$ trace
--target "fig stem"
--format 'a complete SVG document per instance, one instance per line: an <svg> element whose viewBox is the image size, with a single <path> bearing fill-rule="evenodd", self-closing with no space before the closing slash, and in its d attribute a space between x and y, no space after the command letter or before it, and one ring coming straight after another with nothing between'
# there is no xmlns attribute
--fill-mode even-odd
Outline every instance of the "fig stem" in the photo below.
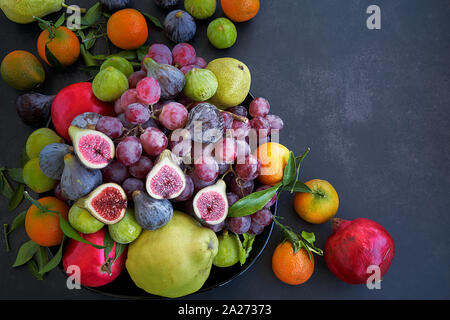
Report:
<svg viewBox="0 0 450 320"><path fill-rule="evenodd" d="M248 118L234 114L230 112L223 110L218 110L221 112L226 113L230 115L235 119L240 121L246 123L249 121Z"/></svg>

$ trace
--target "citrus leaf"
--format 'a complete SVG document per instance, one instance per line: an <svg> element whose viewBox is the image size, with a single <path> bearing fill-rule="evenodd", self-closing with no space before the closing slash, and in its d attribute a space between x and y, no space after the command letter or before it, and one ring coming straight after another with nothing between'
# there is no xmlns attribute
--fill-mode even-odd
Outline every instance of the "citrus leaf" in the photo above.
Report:
<svg viewBox="0 0 450 320"><path fill-rule="evenodd" d="M55 23L54 26L57 28L61 26L65 21L65 12L63 12L61 16L59 18Z"/></svg>
<svg viewBox="0 0 450 320"><path fill-rule="evenodd" d="M24 180L23 179L23 168L9 168L5 170L7 171L6 172L9 178L10 178L14 181L20 183L25 184Z"/></svg>
<svg viewBox="0 0 450 320"><path fill-rule="evenodd" d="M283 185L282 190L285 190L293 192L299 192L312 193L312 191L308 186L303 183L299 181L296 181L286 186L284 186Z"/></svg>
<svg viewBox="0 0 450 320"><path fill-rule="evenodd" d="M35 261L33 260L31 260L27 262L27 267L34 276L39 280L43 280L42 276L39 272L39 269Z"/></svg>
<svg viewBox="0 0 450 320"><path fill-rule="evenodd" d="M139 61L142 61L147 54L148 54L149 47L148 45L144 45L140 47L136 50L137 57Z"/></svg>
<svg viewBox="0 0 450 320"><path fill-rule="evenodd" d="M40 246L36 254L38 268L41 275L43 275L42 270L44 266L48 263L48 252L46 247Z"/></svg>
<svg viewBox="0 0 450 320"><path fill-rule="evenodd" d="M45 47L45 54L46 58L50 64L52 66L59 69L65 69L65 68L53 54L48 47L48 44L46 44Z"/></svg>
<svg viewBox="0 0 450 320"><path fill-rule="evenodd" d="M11 198L13 194L13 190L11 187L4 174L3 171L0 171L0 193L8 199L8 200L11 199Z"/></svg>
<svg viewBox="0 0 450 320"><path fill-rule="evenodd" d="M289 154L289 158L288 162L285 167L282 181L282 185L285 186L290 184L294 179L296 172L296 164L295 157L292 151L290 151Z"/></svg>
<svg viewBox="0 0 450 320"><path fill-rule="evenodd" d="M163 27L159 19L147 13L141 11L142 14L146 17L157 27L163 29Z"/></svg>
<svg viewBox="0 0 450 320"><path fill-rule="evenodd" d="M17 187L9 201L8 208L9 211L12 211L22 202L23 198L23 194L25 189L25 185L21 183L20 183Z"/></svg>
<svg viewBox="0 0 450 320"><path fill-rule="evenodd" d="M48 263L47 262L40 271L40 272L42 275L50 271L59 265L60 262L62 258L63 249L64 237L57 252L52 258Z"/></svg>
<svg viewBox="0 0 450 320"><path fill-rule="evenodd" d="M88 244L98 249L104 249L104 246L97 245L90 242L81 237L79 233L71 226L67 220L65 220L60 214L60 227L64 234L68 237L75 240L83 243Z"/></svg>
<svg viewBox="0 0 450 320"><path fill-rule="evenodd" d="M313 245L315 241L315 235L314 233L310 233L305 231L302 231L301 235L303 239L307 241L309 243Z"/></svg>
<svg viewBox="0 0 450 320"><path fill-rule="evenodd" d="M301 164L305 157L306 157L310 150L309 146L299 158L298 156L298 161L297 163L297 158L295 159L296 161L296 176L295 181L298 181L299 177ZM290 191L291 195L294 191L294 187L292 187Z"/></svg>
<svg viewBox="0 0 450 320"><path fill-rule="evenodd" d="M4 239L7 253L8 251L9 253L11 249L10 248L8 237L8 224L3 224L3 231Z"/></svg>
<svg viewBox="0 0 450 320"><path fill-rule="evenodd" d="M14 219L7 233L9 234L16 229L24 224L27 211L25 210L21 212L14 218Z"/></svg>
<svg viewBox="0 0 450 320"><path fill-rule="evenodd" d="M254 213L262 209L272 198L277 192L281 186L281 182L279 184L267 189L255 192L239 200L230 207L228 211L228 217L240 217L249 215Z"/></svg>
<svg viewBox="0 0 450 320"><path fill-rule="evenodd" d="M31 240L27 242L26 242L20 247L15 261L13 265L13 267L17 267L23 265L32 259L32 258L39 248L41 246L35 242Z"/></svg>
<svg viewBox="0 0 450 320"><path fill-rule="evenodd" d="M102 12L101 7L99 2L98 2L92 6L81 19L81 24L85 26L91 26L97 22L100 18L102 16Z"/></svg>

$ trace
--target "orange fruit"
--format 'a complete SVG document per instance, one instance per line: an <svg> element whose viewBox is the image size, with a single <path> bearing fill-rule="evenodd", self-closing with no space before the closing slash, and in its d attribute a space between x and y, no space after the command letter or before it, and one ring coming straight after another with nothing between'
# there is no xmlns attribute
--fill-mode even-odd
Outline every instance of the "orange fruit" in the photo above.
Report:
<svg viewBox="0 0 450 320"><path fill-rule="evenodd" d="M58 61L64 66L69 66L76 62L80 54L80 43L77 37L74 32L63 26L57 28L53 28L54 38L50 39L49 33L48 29L42 31L38 38L37 43L37 49L40 57L50 66L52 66L49 62L46 57L45 51L45 47L47 44L48 48Z"/></svg>
<svg viewBox="0 0 450 320"><path fill-rule="evenodd" d="M268 142L258 147L254 154L259 160L261 164L261 173L258 179L263 184L270 185L272 186L282 181L283 176L285 167L289 159L289 150L284 146L278 143L272 142Z"/></svg>
<svg viewBox="0 0 450 320"><path fill-rule="evenodd" d="M272 269L276 277L283 282L292 285L298 285L304 283L312 276L314 269L314 259L312 255L310 260L308 253L303 247L298 252L294 253L293 247L290 241L286 241L279 244L274 251L272 258Z"/></svg>
<svg viewBox="0 0 450 320"><path fill-rule="evenodd" d="M138 48L144 44L148 37L148 26L145 17L138 11L134 9L123 9L114 13L109 19L107 23L107 33L108 37L113 44L118 47L125 50L133 50Z"/></svg>
<svg viewBox="0 0 450 320"><path fill-rule="evenodd" d="M58 214L49 212L44 212L34 205L31 205L28 210L25 219L25 226L26 232L30 238L32 240L42 246L52 246L60 244L63 238L63 233L60 228L59 219L60 219ZM39 199L38 202L45 208L50 210L59 212L67 220L69 208L66 203L54 197L49 196Z"/></svg>
<svg viewBox="0 0 450 320"><path fill-rule="evenodd" d="M314 179L304 183L314 192L310 193L296 193L294 197L294 209L301 218L310 223L316 224L320 224L325 222L332 218L337 212L339 205L339 198L337 193L333 186L327 181L318 179Z"/></svg>
<svg viewBox="0 0 450 320"><path fill-rule="evenodd" d="M223 11L228 18L235 22L242 22L247 21L251 19L256 16L259 10L260 6L260 0L221 0L221 4Z"/></svg>
<svg viewBox="0 0 450 320"><path fill-rule="evenodd" d="M43 83L45 79L45 72L41 63L38 58L29 52L21 50L16 50L11 52L2 60L0 68L1 76L7 84L18 90L31 90Z"/></svg>

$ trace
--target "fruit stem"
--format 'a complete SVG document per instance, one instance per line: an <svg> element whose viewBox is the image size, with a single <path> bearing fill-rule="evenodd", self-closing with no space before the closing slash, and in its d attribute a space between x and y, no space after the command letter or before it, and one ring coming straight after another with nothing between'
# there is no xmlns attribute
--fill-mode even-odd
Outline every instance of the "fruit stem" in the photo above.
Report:
<svg viewBox="0 0 450 320"><path fill-rule="evenodd" d="M64 0L61 5L63 8L70 9L74 11L75 11L79 9L81 13L85 13L87 11L86 8L77 8L70 5L65 4Z"/></svg>
<svg viewBox="0 0 450 320"><path fill-rule="evenodd" d="M47 213L53 213L58 215L59 217L59 212L57 211L50 210L47 208L43 206L38 201L31 197L27 191L24 191L24 197L28 200L39 209L44 212Z"/></svg>
<svg viewBox="0 0 450 320"><path fill-rule="evenodd" d="M9 228L8 224L3 224L3 228L4 238L6 246L6 251L9 252L11 251L8 239L8 226Z"/></svg>
<svg viewBox="0 0 450 320"><path fill-rule="evenodd" d="M111 258L108 258L105 262L100 268L100 270L102 270L104 272L108 273L109 276L113 275L112 274L111 268L112 266L112 262L113 262Z"/></svg>
<svg viewBox="0 0 450 320"><path fill-rule="evenodd" d="M248 118L234 114L230 112L223 110L218 110L221 112L226 113L230 115L235 119L240 121L246 123L249 121Z"/></svg>
<svg viewBox="0 0 450 320"><path fill-rule="evenodd" d="M231 172L232 173L236 175L236 174L232 166L232 164L230 164L229 167L223 175L222 174L221 180L223 180L225 176Z"/></svg>

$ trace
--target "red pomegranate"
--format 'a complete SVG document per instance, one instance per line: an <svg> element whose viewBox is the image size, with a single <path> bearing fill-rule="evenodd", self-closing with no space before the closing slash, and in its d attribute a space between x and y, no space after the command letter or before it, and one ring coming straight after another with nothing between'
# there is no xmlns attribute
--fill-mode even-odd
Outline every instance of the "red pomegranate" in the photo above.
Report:
<svg viewBox="0 0 450 320"><path fill-rule="evenodd" d="M87 112L94 112L106 116L116 116L112 105L101 101L94 96L92 89L92 83L88 82L82 82L70 85L62 89L55 97L51 109L51 115L53 124L58 134L68 141L70 140L68 129L73 119L80 114Z"/></svg>
<svg viewBox="0 0 450 320"><path fill-rule="evenodd" d="M115 257L115 243L105 262L104 249L97 249L90 245L71 239L70 239L65 247L63 258L63 266L66 273L69 266L78 266L80 270L80 284L89 287L96 287L105 285L115 280L120 274L124 267L127 254L126 250L122 253L118 259L114 261ZM98 245L104 245L105 228L103 228L94 234L80 234L84 239Z"/></svg>
<svg viewBox="0 0 450 320"><path fill-rule="evenodd" d="M333 221L333 233L328 239L325 244L324 251L324 257L330 271L343 281L352 284L361 284L366 283L367 278L371 276L373 272L368 272L368 267L374 265L379 267L381 278L386 273L394 257L395 251L394 241L388 232L379 224L369 219L361 218L355 219L351 221L335 218Z"/></svg>

